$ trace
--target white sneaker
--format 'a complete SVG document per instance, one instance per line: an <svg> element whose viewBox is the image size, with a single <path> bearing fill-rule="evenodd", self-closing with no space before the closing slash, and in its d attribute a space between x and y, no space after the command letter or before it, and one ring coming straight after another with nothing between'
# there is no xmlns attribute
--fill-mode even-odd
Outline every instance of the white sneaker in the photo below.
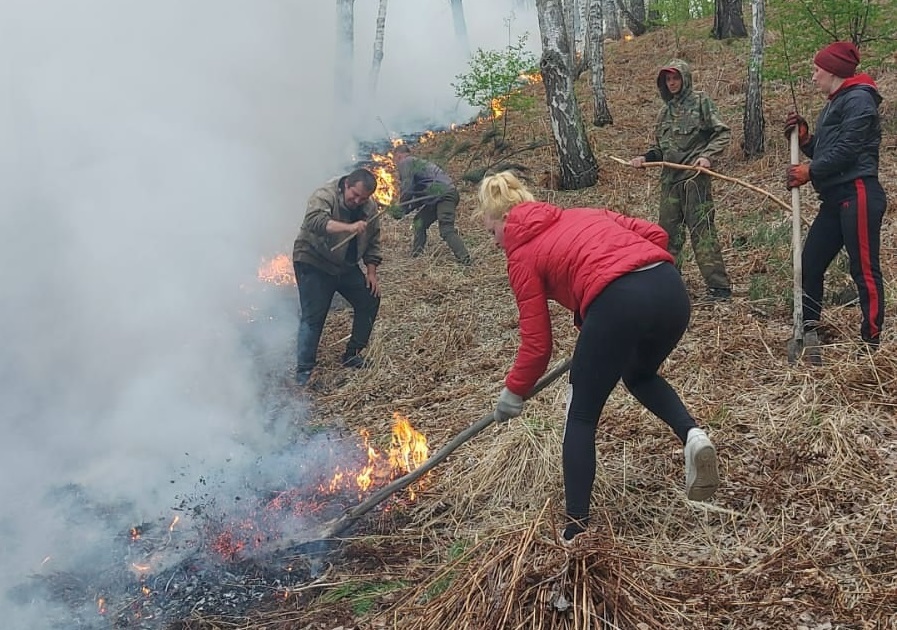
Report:
<svg viewBox="0 0 897 630"><path fill-rule="evenodd" d="M689 430L684 450L686 477L685 491L688 499L694 501L700 501L708 499L714 494L719 485L719 478L715 448L704 431L699 428L693 428Z"/></svg>

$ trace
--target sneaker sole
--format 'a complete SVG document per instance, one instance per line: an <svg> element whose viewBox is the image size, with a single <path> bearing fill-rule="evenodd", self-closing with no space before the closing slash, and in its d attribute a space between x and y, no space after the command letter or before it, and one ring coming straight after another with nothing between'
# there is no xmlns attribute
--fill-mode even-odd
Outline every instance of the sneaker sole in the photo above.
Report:
<svg viewBox="0 0 897 630"><path fill-rule="evenodd" d="M703 501L713 496L720 484L715 447L711 444L707 444L694 455L695 477L691 487L686 490L688 500Z"/></svg>

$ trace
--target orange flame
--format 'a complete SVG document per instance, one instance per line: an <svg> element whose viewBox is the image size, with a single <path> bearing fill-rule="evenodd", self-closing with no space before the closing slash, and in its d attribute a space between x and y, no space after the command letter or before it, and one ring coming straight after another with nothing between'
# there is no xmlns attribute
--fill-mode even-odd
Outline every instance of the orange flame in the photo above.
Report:
<svg viewBox="0 0 897 630"><path fill-rule="evenodd" d="M492 113L493 118L496 119L500 118L504 114L506 110L504 106L505 97L497 97L492 99L490 105Z"/></svg>
<svg viewBox="0 0 897 630"><path fill-rule="evenodd" d="M372 170L377 180L377 189L373 196L376 202L382 206L387 206L391 204L397 193L396 170L392 152L389 152L385 155L374 153L371 154L371 159L375 164Z"/></svg>
<svg viewBox="0 0 897 630"><path fill-rule="evenodd" d="M523 82L531 84L542 82L543 78L540 72L534 73L522 73L517 77Z"/></svg>
<svg viewBox="0 0 897 630"><path fill-rule="evenodd" d="M292 258L285 254L280 254L270 259L263 259L261 264L257 272L257 276L260 281L276 285L290 285L295 283L295 277Z"/></svg>

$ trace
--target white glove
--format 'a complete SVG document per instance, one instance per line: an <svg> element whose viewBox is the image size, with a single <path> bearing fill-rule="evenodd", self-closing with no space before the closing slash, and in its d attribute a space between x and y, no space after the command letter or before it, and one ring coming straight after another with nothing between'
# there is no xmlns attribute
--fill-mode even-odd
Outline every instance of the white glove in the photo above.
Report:
<svg viewBox="0 0 897 630"><path fill-rule="evenodd" d="M506 421L521 414L524 402L522 397L512 392L506 387L501 390L493 416L496 421Z"/></svg>

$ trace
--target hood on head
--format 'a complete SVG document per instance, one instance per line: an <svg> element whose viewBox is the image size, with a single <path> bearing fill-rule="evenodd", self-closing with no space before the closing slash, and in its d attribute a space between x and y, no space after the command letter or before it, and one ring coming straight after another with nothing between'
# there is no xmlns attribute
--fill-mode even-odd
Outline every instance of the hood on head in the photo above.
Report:
<svg viewBox="0 0 897 630"><path fill-rule="evenodd" d="M691 92L692 88L692 78L690 66L685 61L678 59L673 59L659 71L656 79L658 90L664 102L668 102L672 100L673 96L669 91L666 86L664 75L666 72L675 71L679 73L682 78L683 83L681 92L679 94L680 98L685 96Z"/></svg>

